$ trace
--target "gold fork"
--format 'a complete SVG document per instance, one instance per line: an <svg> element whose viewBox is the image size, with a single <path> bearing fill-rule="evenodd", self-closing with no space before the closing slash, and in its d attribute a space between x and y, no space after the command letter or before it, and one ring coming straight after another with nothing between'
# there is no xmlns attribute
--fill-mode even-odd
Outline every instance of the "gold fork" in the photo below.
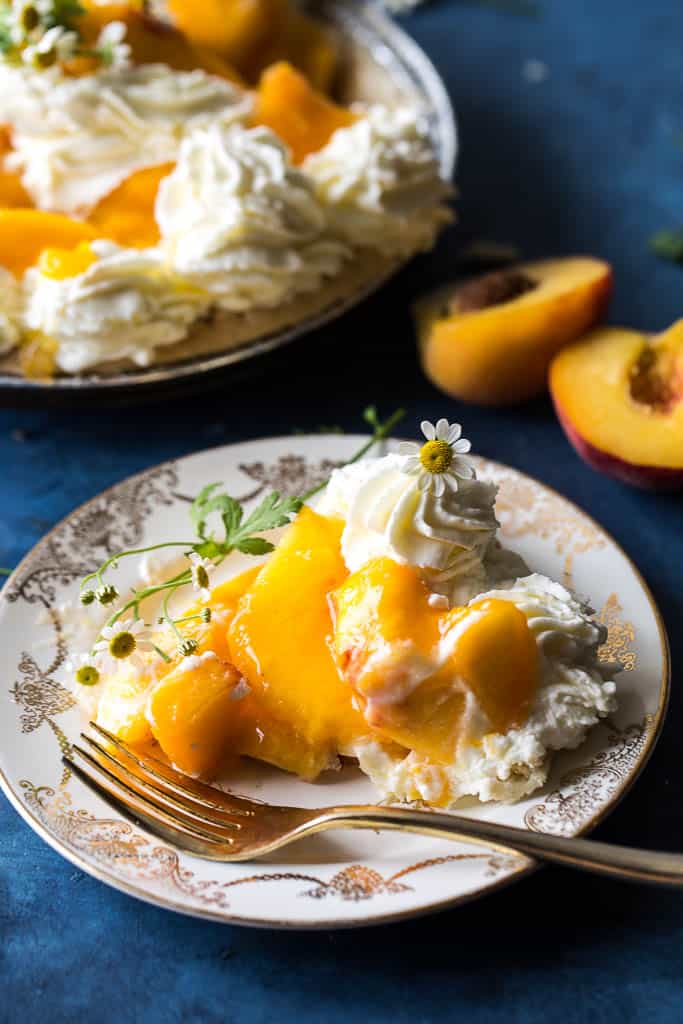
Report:
<svg viewBox="0 0 683 1024"><path fill-rule="evenodd" d="M385 806L345 806L310 809L270 805L224 792L190 778L148 754L135 751L105 729L91 721L90 726L105 743L81 732L87 750L76 744L71 748L81 763L66 755L63 760L77 777L126 818L197 856L224 862L252 859L272 852L307 835L329 829L350 827L407 831L483 845L510 854L523 855L616 878L672 886L683 886L683 855L623 847L590 840L561 837L440 812Z"/></svg>

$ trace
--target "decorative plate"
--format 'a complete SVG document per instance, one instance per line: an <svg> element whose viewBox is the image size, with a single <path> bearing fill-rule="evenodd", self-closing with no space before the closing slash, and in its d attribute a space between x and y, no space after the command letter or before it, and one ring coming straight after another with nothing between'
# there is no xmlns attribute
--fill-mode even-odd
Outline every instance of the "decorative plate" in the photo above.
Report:
<svg viewBox="0 0 683 1024"><path fill-rule="evenodd" d="M113 364L78 375L54 377L51 381L27 379L20 371L15 353L0 358L0 397L14 404L43 405L68 404L71 408L75 400L130 397L186 389L188 379L200 380L208 373L265 354L333 320L374 292L407 261L390 260L374 252L358 252L350 265L316 292L303 294L276 310L257 311L246 315L224 314L196 328L188 339L159 351L157 361L145 368ZM353 0L315 0L310 9L315 17L328 23L339 39L342 58L339 91L342 101L386 102L389 106L408 100L427 118L443 179L452 179L457 153L457 135L453 110L442 80L422 49L375 4Z"/></svg>
<svg viewBox="0 0 683 1024"><path fill-rule="evenodd" d="M78 579L114 551L170 539L187 523L188 501L207 481L222 480L231 493L250 502L268 488L300 494L320 480L357 448L360 438L332 435L261 440L202 452L152 469L119 484L78 509L47 535L20 564L0 593L0 703L0 779L7 796L26 822L60 853L84 871L121 890L157 905L200 917L255 926L302 928L356 926L398 919L469 900L532 872L535 862L453 842L386 832L343 831L312 837L264 861L221 865L185 855L120 817L65 770L60 759L86 721L71 692L65 667L74 629L66 604L78 593ZM667 643L660 615L639 572L611 538L583 512L540 483L512 469L479 458L478 472L500 484L497 508L504 544L519 551L534 569L563 580L590 598L609 631L603 657L621 662L618 713L597 727L580 749L557 756L548 786L515 806L467 804L460 813L542 831L573 835L589 830L618 802L642 769L658 737L667 705L669 674ZM261 764L245 762L238 775L230 775L230 788L270 802L304 806L373 802L372 785L350 764L312 785ZM122 590L134 581L136 569L131 558L117 570ZM240 571L246 556L234 555L231 571Z"/></svg>

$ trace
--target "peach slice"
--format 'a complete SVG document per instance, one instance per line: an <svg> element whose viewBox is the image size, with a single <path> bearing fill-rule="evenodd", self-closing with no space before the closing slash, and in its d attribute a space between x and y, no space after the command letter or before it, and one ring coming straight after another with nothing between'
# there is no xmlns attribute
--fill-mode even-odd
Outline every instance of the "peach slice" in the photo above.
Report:
<svg viewBox="0 0 683 1024"><path fill-rule="evenodd" d="M201 5L187 0L168 0L167 7L174 22L192 44L204 47L222 56L237 68L244 71L258 50L280 33L287 16L287 0L202 0Z"/></svg>
<svg viewBox="0 0 683 1024"><path fill-rule="evenodd" d="M244 72L251 82L257 80L260 73L274 63L286 61L295 66L307 79L314 88L324 93L331 93L338 66L338 48L328 29L317 21L291 7L279 31L272 33L268 42L244 67Z"/></svg>
<svg viewBox="0 0 683 1024"><path fill-rule="evenodd" d="M538 660L536 644L523 613L511 602L491 598L444 613L429 606L429 594L416 569L379 557L353 574L331 595L335 614L334 648L342 674L361 699L368 723L381 735L436 762L452 763L465 719L468 689L475 695L495 731L503 732L525 721L538 683ZM437 649L442 636L447 647L445 655Z"/></svg>
<svg viewBox="0 0 683 1024"><path fill-rule="evenodd" d="M30 267L37 263L43 250L51 248L67 249L74 248L82 242L92 241L100 237L92 226L64 215L42 211L22 209L0 209L0 265L11 271L18 278Z"/></svg>
<svg viewBox="0 0 683 1024"><path fill-rule="evenodd" d="M591 466L630 484L650 489L675 490L683 488L683 319L652 340L637 331L610 327L596 330L564 350L555 357L550 370L550 389L558 416L567 436L581 457Z"/></svg>
<svg viewBox="0 0 683 1024"><path fill-rule="evenodd" d="M197 68L242 85L241 75L212 47L197 46L184 33L129 3L96 4L90 0L83 15L78 21L78 27L86 44L93 45L104 26L114 21L122 21L126 26L126 41L131 48L132 59L136 64L163 63L176 70L192 70ZM64 71L75 76L91 73L96 67L88 57L65 62Z"/></svg>
<svg viewBox="0 0 683 1024"><path fill-rule="evenodd" d="M420 301L415 308L420 356L425 373L443 391L463 400L488 405L509 404L527 399L545 390L549 362L560 348L583 334L600 320L604 314L612 290L612 270L606 262L588 257L569 257L526 264L485 275L458 287L446 287Z"/></svg>
<svg viewBox="0 0 683 1024"><path fill-rule="evenodd" d="M270 127L290 148L295 163L301 163L308 154L322 148L337 129L348 126L356 120L356 116L346 109L332 102L311 86L305 77L286 62L280 62L267 69L261 77L257 94L253 122Z"/></svg>
<svg viewBox="0 0 683 1024"><path fill-rule="evenodd" d="M96 261L97 257L88 242L81 242L73 249L51 248L43 249L38 262L39 271L45 276L54 280L62 280L82 274Z"/></svg>
<svg viewBox="0 0 683 1024"><path fill-rule="evenodd" d="M182 771L194 776L211 777L230 753L236 753L236 744L242 725L240 684L244 681L237 669L210 652L184 659L155 686L149 697L146 713L153 735L172 764Z"/></svg>
<svg viewBox="0 0 683 1024"><path fill-rule="evenodd" d="M243 598L228 633L231 660L250 684L258 711L257 733L240 749L310 780L335 763L336 752L369 731L360 713L352 707L353 692L340 677L330 649L333 627L327 595L346 578L347 572L339 547L343 523L320 515L305 507L297 516Z"/></svg>
<svg viewBox="0 0 683 1024"><path fill-rule="evenodd" d="M146 248L155 246L161 237L154 213L155 202L160 182L173 171L174 163L166 163L142 169L133 173L97 204L88 217L88 222L98 230L100 237L108 238L125 247Z"/></svg>

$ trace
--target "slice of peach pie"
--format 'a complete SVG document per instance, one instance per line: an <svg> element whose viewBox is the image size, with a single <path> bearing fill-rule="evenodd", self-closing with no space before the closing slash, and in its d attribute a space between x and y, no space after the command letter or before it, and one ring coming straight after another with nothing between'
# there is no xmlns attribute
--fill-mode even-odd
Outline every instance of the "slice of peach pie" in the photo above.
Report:
<svg viewBox="0 0 683 1024"><path fill-rule="evenodd" d="M442 178L426 118L408 99L391 108L372 103L381 88L362 85L362 105L337 102L329 93L343 68L335 35L286 0L169 0L164 22L150 15L139 2L64 4L53 0L0 0L0 145L0 352L2 368L34 377L80 373L95 367L103 373L237 347L297 324L350 297L418 251L430 248L450 214L444 203L452 189ZM360 44L347 40L352 68ZM374 79L355 70L355 85ZM361 46L358 55L382 74Z"/></svg>
<svg viewBox="0 0 683 1024"><path fill-rule="evenodd" d="M614 667L600 662L598 652L605 630L564 586L542 575L531 573L519 557L501 547L496 538L495 485L477 478L458 427L441 420L435 427L425 423L426 443L409 450L356 462L335 471L315 508L304 506L284 531L276 548L260 565L219 585L184 615L193 653L165 661L148 652L141 668L121 667L96 687L97 722L132 744L158 744L163 754L183 772L208 778L229 770L230 758L254 757L311 781L340 764L340 757L355 758L383 798L448 806L468 794L483 800L516 800L544 783L552 751L576 747L595 723L615 708ZM169 649L161 629L156 645Z"/></svg>

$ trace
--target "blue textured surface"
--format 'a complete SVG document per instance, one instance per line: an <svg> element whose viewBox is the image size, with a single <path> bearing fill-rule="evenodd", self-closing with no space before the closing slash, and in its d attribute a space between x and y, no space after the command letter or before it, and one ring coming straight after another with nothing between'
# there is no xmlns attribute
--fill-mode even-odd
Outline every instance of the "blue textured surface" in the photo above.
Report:
<svg viewBox="0 0 683 1024"><path fill-rule="evenodd" d="M477 1022L674 1022L683 1019L680 951L683 945L683 898L676 894L620 885L552 869L477 904L423 920L364 932L319 934L261 933L193 921L140 904L86 877L41 843L0 797L0 1021L33 1020L48 1012L52 1021L118 1019L151 1022L338 1022L356 1019L416 1024L453 1019ZM460 171L462 231L517 243L530 255L589 250L612 259L618 277L612 320L645 328L660 328L681 314L683 271L657 261L646 248L650 233L683 219L683 156L676 138L683 129L683 6L676 0L544 0L539 19L516 17L451 1L424 8L406 22L443 72L459 113L463 151ZM407 404L413 421L442 414L463 420L481 452L532 473L580 503L612 532L645 572L673 633L674 685L670 717L658 750L633 793L598 832L604 840L683 849L683 793L678 736L683 714L676 676L683 657L681 575L683 560L683 499L634 492L588 470L569 449L545 400L505 413L467 409L440 397L421 377L414 358L406 299L427 283L445 278L458 232L444 241L436 255L414 265L378 297L331 329L288 350L285 374L253 377L212 394L128 410L65 414L0 411L0 463L3 479L0 519L0 564L14 564L56 520L109 484L160 460L210 445L333 422L353 428L366 401ZM528 84L521 71L528 58L546 62L550 77L539 85Z"/></svg>

